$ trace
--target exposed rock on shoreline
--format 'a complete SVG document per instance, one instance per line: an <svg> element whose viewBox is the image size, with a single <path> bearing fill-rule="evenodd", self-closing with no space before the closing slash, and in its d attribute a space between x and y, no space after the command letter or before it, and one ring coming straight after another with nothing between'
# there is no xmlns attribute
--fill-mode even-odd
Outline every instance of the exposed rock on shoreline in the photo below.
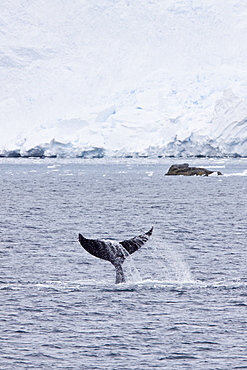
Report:
<svg viewBox="0 0 247 370"><path fill-rule="evenodd" d="M211 171L204 168L193 167L189 167L189 164L185 163L183 164L175 164L170 167L168 171L165 175L177 175L192 176L196 175L197 176L207 176L211 174L216 172L218 176L223 174L219 171Z"/></svg>

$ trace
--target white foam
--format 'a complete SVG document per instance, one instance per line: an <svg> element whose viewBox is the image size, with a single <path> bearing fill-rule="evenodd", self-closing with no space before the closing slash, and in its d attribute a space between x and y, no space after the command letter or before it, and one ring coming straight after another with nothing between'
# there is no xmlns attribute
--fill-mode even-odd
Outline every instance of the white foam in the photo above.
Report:
<svg viewBox="0 0 247 370"><path fill-rule="evenodd" d="M247 170L242 171L244 172L237 173L225 174L224 176L228 177L235 176L247 176Z"/></svg>

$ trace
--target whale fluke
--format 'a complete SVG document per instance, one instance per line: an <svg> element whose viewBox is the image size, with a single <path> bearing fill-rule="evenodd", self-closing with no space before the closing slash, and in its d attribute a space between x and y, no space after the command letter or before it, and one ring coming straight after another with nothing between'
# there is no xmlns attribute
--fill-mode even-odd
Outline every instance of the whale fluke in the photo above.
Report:
<svg viewBox="0 0 247 370"><path fill-rule="evenodd" d="M92 239L88 239L79 234L79 241L82 247L87 251L94 256L111 262L114 266L116 270L116 284L125 282L125 277L123 272L122 265L124 261L129 255L133 253L137 250L143 245L147 242L153 231L153 226L148 232L130 239L119 242L106 240Z"/></svg>
<svg viewBox="0 0 247 370"><path fill-rule="evenodd" d="M151 236L153 231L153 226L148 232L143 234L139 236L137 236L131 239L120 242L120 243L128 252L130 254L134 253L137 250L148 241L149 237Z"/></svg>

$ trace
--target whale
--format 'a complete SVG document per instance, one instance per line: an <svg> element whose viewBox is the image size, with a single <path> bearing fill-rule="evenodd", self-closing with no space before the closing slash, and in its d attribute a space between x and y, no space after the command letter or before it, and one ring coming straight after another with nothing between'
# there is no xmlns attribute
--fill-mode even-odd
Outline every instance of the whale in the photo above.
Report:
<svg viewBox="0 0 247 370"><path fill-rule="evenodd" d="M116 241L100 239L88 239L83 236L79 233L79 241L82 247L88 252L92 255L98 258L111 262L115 268L116 272L116 279L115 284L125 283L126 281L122 266L126 258L142 247L149 239L153 231L153 226L149 231L138 236L136 236L130 239L118 242Z"/></svg>

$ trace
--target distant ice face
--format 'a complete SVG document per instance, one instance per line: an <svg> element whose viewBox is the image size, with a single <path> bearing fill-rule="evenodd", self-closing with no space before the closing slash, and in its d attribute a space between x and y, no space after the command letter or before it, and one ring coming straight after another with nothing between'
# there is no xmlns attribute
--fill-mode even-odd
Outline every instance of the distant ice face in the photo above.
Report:
<svg viewBox="0 0 247 370"><path fill-rule="evenodd" d="M52 4L46 0L29 6L7 2L1 12L2 36L0 51L0 69L1 77L0 100L0 155L26 155L40 152L47 156L75 157L120 156L192 156L247 155L247 114L246 93L247 77L246 66L247 4L239 0L228 0L223 3L210 0L206 3L183 1L129 2L114 2L107 0L99 4L95 1L86 3L76 0L71 4L65 0Z"/></svg>

